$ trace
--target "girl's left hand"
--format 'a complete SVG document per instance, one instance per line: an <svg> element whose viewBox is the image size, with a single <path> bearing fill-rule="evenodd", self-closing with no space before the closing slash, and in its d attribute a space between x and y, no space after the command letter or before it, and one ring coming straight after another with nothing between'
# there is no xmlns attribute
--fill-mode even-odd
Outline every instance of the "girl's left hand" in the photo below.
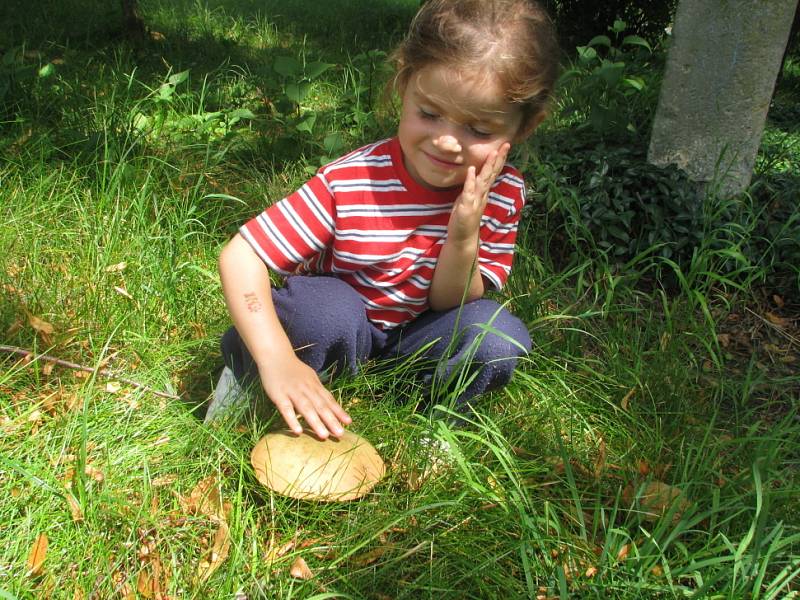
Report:
<svg viewBox="0 0 800 600"><path fill-rule="evenodd" d="M497 177L502 170L511 146L507 141L498 149L491 152L482 166L480 173L476 173L476 169L473 165L468 168L466 179L461 193L455 201L448 224L448 240L454 243L465 243L478 242L481 219L487 203L489 192Z"/></svg>

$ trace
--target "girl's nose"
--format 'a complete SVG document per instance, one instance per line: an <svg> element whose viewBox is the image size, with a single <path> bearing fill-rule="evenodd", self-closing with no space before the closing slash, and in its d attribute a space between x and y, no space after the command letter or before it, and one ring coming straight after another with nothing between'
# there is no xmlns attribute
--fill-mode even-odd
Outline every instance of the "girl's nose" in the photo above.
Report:
<svg viewBox="0 0 800 600"><path fill-rule="evenodd" d="M458 140L453 135L445 134L433 139L433 145L438 149L442 151L456 153L461 152L462 148Z"/></svg>

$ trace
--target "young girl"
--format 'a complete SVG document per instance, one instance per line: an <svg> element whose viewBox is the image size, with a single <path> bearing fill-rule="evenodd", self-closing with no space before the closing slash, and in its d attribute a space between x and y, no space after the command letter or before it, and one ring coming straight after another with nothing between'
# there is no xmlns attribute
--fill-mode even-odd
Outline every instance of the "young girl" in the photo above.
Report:
<svg viewBox="0 0 800 600"><path fill-rule="evenodd" d="M302 187L245 224L223 250L219 261L223 290L234 325L221 339L225 367L206 419L213 419L242 394L240 385L258 380L292 431L302 432L299 416L321 438L341 435L352 420L322 383L319 375L357 369L359 363L371 358L401 360L421 350L440 365L422 381L445 380L467 360L475 376L458 398L461 403L508 383L518 357L531 348L527 327L494 301L482 298L487 290L501 288L509 274L525 189L519 172L505 163L511 144L524 140L544 118L557 73L558 49L553 26L545 11L532 0L427 0L413 21L408 35L391 57L397 69L393 86L403 101L397 136L365 146L324 167ZM268 268L287 277L283 288L271 290Z"/></svg>

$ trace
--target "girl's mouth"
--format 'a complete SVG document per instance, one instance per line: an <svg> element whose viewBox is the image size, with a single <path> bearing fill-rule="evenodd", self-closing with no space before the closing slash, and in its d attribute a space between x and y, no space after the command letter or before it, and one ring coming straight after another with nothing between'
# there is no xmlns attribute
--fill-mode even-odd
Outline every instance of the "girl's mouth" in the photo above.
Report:
<svg viewBox="0 0 800 600"><path fill-rule="evenodd" d="M450 169L455 169L460 167L461 165L455 162L442 159L435 156L427 152L423 151L426 157L434 164L443 168Z"/></svg>

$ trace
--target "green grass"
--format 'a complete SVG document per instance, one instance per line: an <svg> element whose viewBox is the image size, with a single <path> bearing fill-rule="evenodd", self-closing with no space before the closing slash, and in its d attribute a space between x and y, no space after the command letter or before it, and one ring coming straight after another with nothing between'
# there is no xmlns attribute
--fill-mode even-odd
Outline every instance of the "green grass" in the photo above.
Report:
<svg viewBox="0 0 800 600"><path fill-rule="evenodd" d="M241 2L142 2L147 23L165 39L130 45L113 36L114 11L77 0L41 11L40 20L8 21L2 51L26 44L0 68L0 207L0 342L111 371L182 398L167 399L128 385L109 392L105 378L78 378L72 370L3 354L0 363L0 598L121 598L160 568L163 592L174 598L309 598L552 598L781 598L796 593L800 542L798 395L797 265L765 250L767 242L792 248L791 229L762 243L760 226L711 230L691 265L656 263L676 284L663 290L652 282L657 267L643 259L619 267L588 251L570 256L569 236L547 208L534 201L521 230L516 268L502 296L531 329L535 347L507 388L484 399L477 414L462 428L452 430L442 409L418 413L421 395L406 364L389 372L371 363L356 377L337 380L331 387L354 418L353 430L368 437L387 461L389 475L366 499L348 504L312 504L271 495L256 482L249 461L250 448L277 421L263 411L207 428L199 420L221 364L216 342L229 323L215 269L218 250L244 220L303 181L329 151L333 132L345 149L392 132L392 111L378 102L385 74L365 52L388 50L416 9L416 1L338 4ZM748 212L753 224L763 206L786 205L797 187L798 133L788 116L798 106L797 67L793 62L771 114ZM198 565L208 554L219 525L206 514L187 509L185 497L208 476L214 478L229 509L230 552L208 581L198 580ZM315 78L298 110L280 110L288 84L273 71L275 58L290 55L334 65ZM652 480L677 486L689 503L651 520L640 497ZM429 458L419 439L430 432L453 446L453 464L422 479ZM746 270L730 272L723 259L731 239L752 243ZM50 542L40 574L28 574L28 552L43 532ZM302 556L316 575L307 581L289 576L290 565ZM53 325L53 333L34 329L33 316ZM569 124L555 118L549 129L567 135ZM310 113L317 116L310 132L297 127ZM790 321L782 329L768 320L767 312Z"/></svg>

